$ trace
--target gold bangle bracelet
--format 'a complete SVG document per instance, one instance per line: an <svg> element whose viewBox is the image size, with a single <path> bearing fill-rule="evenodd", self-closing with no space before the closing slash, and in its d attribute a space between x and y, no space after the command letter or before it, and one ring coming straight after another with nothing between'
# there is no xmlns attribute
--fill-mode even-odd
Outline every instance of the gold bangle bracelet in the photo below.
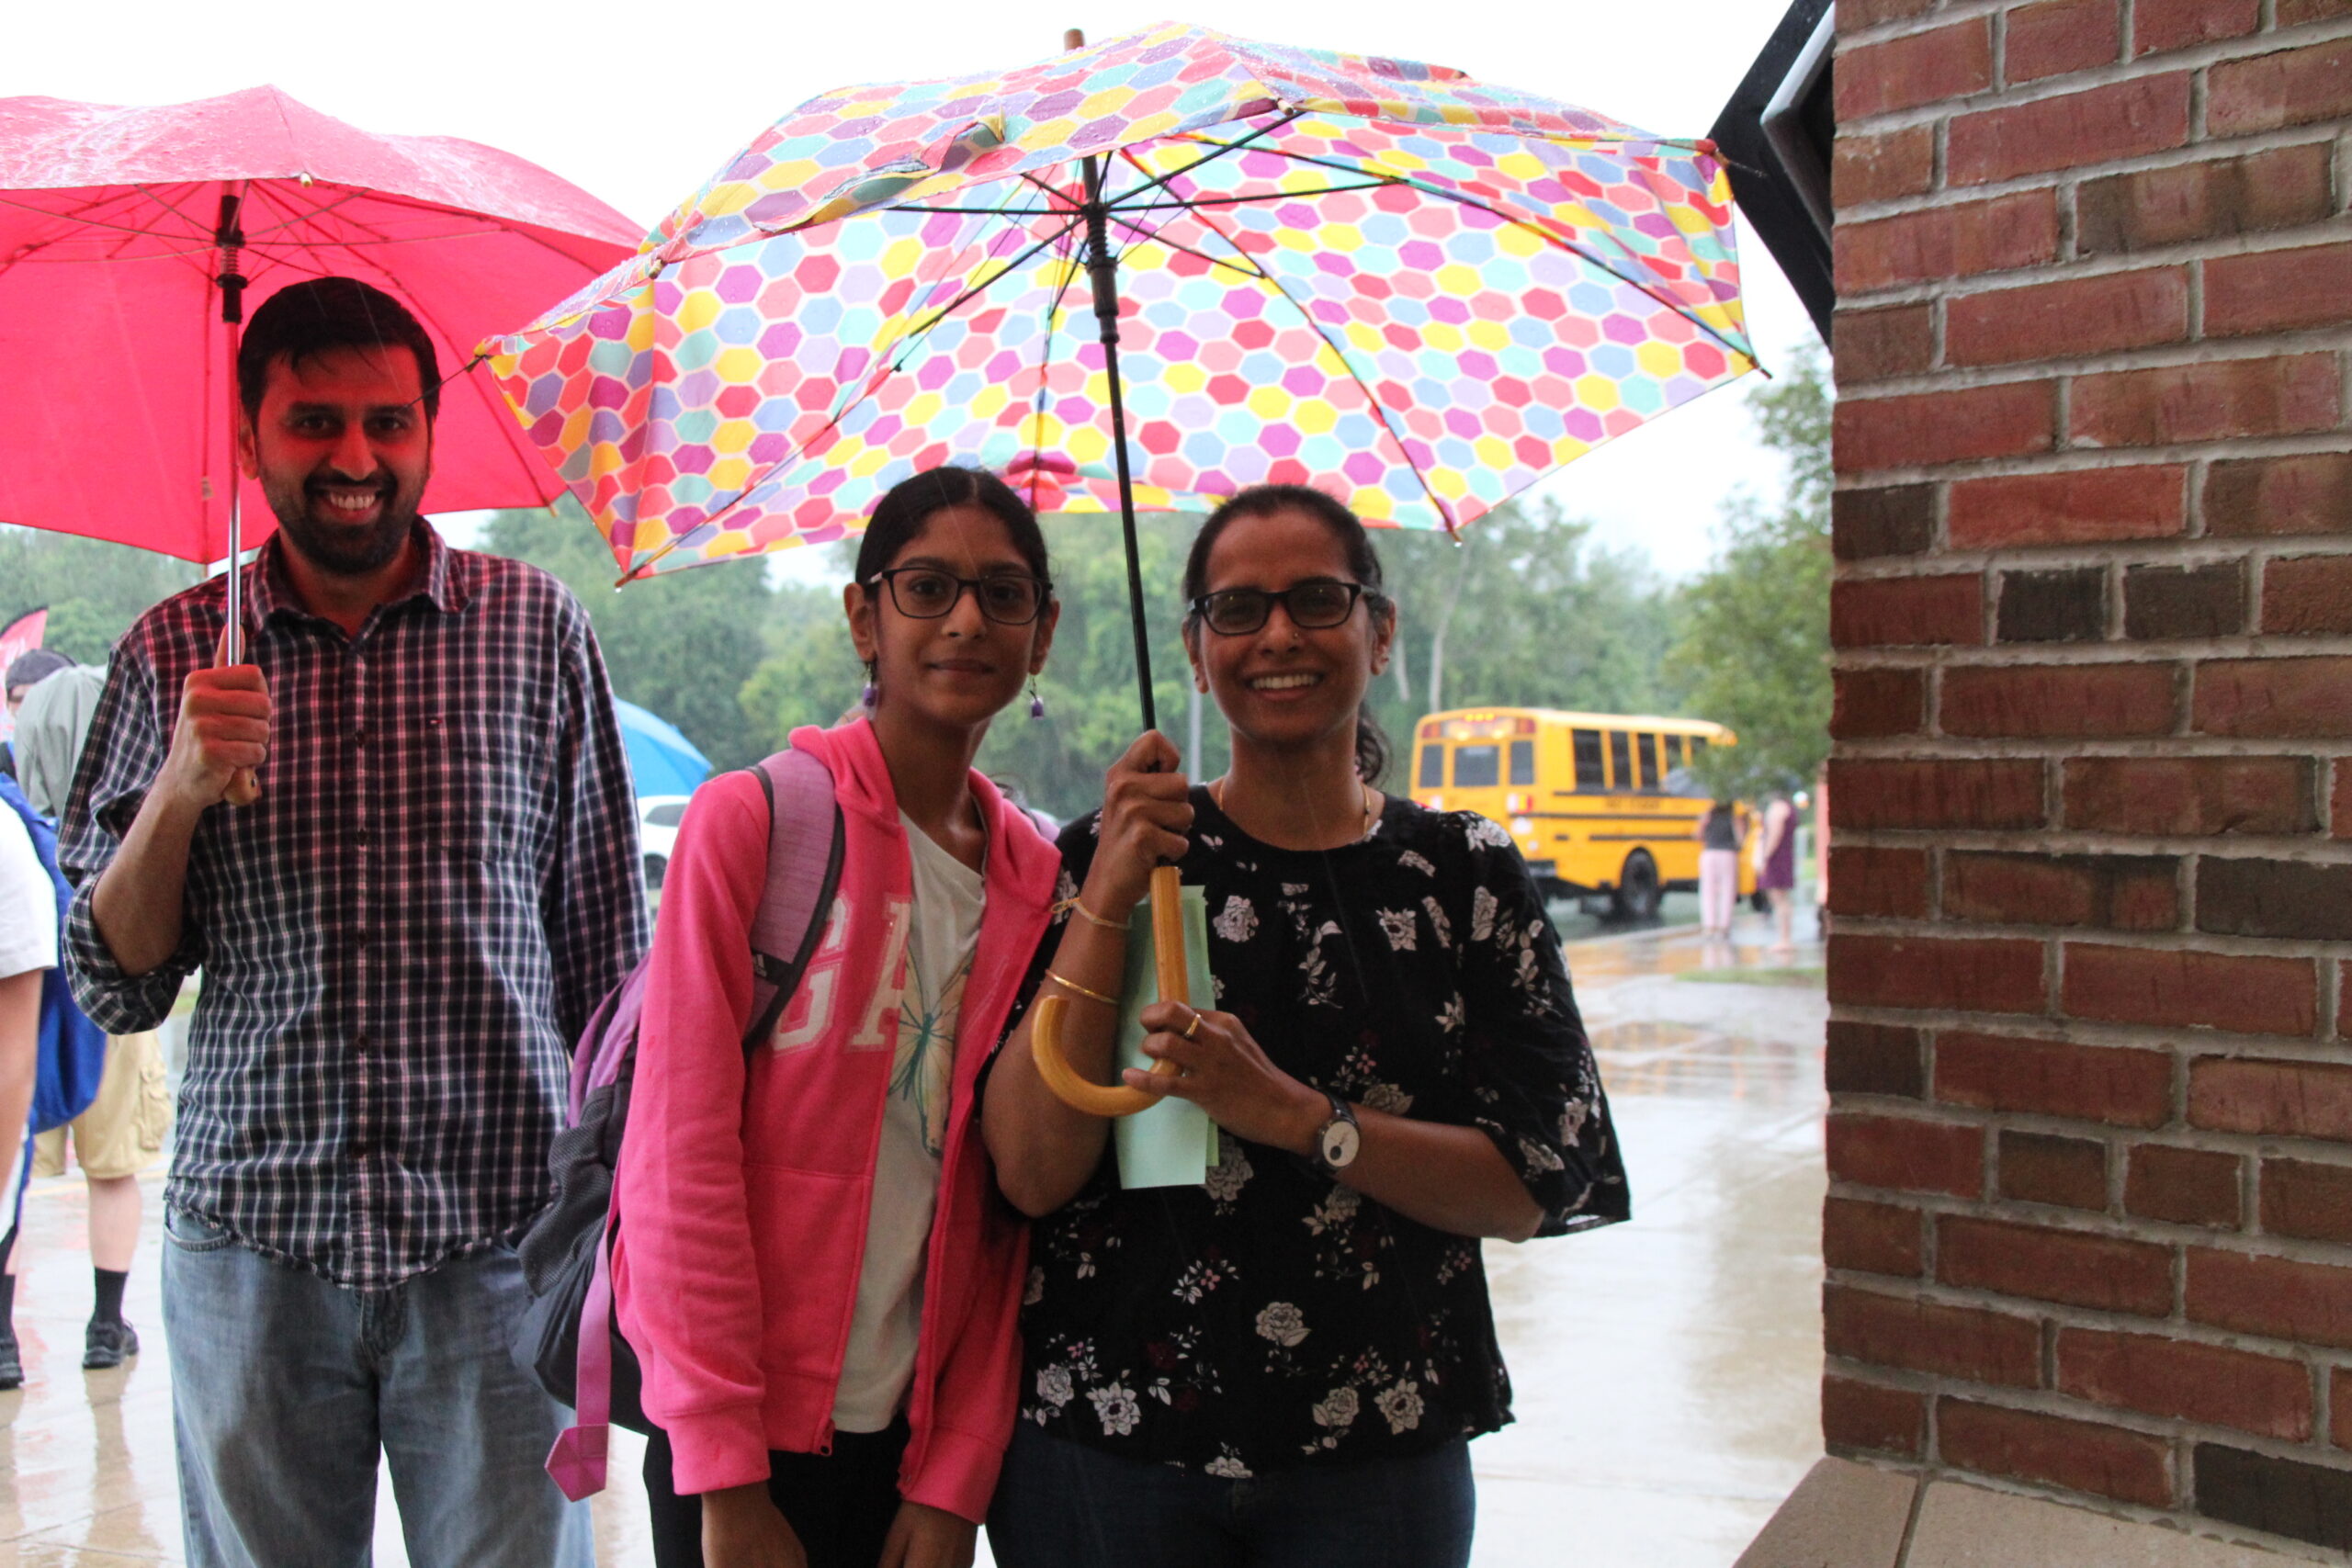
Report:
<svg viewBox="0 0 2352 1568"><path fill-rule="evenodd" d="M1086 906L1080 897L1073 896L1054 906L1053 912L1074 911L1091 923L1102 929L1125 932L1129 929L1126 924L1108 919L1097 915Z"/></svg>
<svg viewBox="0 0 2352 1568"><path fill-rule="evenodd" d="M1046 973L1046 977L1074 994L1115 1009L1121 1005L1118 998L1102 993L1072 981L1049 968Z"/></svg>

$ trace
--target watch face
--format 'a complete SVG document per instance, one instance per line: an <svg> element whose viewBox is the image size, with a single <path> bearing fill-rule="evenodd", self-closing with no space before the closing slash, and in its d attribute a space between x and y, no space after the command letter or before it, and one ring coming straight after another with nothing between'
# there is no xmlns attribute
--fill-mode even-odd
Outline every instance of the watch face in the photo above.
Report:
<svg viewBox="0 0 2352 1568"><path fill-rule="evenodd" d="M1335 1169L1349 1166L1356 1156L1360 1147L1360 1130L1354 1123L1338 1119L1325 1128L1321 1135L1320 1148L1324 1163Z"/></svg>

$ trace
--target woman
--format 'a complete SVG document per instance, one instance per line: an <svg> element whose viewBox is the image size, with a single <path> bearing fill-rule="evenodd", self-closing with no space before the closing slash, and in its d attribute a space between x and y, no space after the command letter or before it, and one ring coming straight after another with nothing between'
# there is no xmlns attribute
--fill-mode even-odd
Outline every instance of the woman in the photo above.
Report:
<svg viewBox="0 0 2352 1568"><path fill-rule="evenodd" d="M1701 842L1700 869L1702 938L1728 939L1737 896L1737 852L1740 840L1736 804L1728 800L1716 800L1694 826L1692 836Z"/></svg>
<svg viewBox="0 0 2352 1568"><path fill-rule="evenodd" d="M1344 506L1305 487L1247 490L1212 515L1190 552L1184 632L1196 683L1213 695L1231 728L1232 769L1205 788L1189 788L1164 738L1145 735L1109 773L1103 809L1060 837L1072 901L1036 976L1069 1000L1064 1038L1077 1070L1105 1080L1125 927L1156 863L1172 859L1206 895L1217 1010L1159 1002L1143 1010L1148 1055L1176 1064L1182 1077L1126 1079L1197 1102L1220 1128L1217 1161L1201 1189L1121 1190L1106 1126L1053 1100L1034 1069L1026 1020L991 1069L982 1122L1006 1197L1038 1219L1023 1318L1023 1411L989 1523L991 1549L1005 1568L1214 1568L1225 1564L1433 1568L1466 1562L1474 1508L1465 1438L1509 1420L1509 1386L1495 1342L1477 1238L1552 1235L1626 1217L1626 1190L1604 1100L1542 900L1502 830L1475 815L1437 815L1376 791L1385 748L1360 705L1387 658L1396 619L1363 527Z"/></svg>
<svg viewBox="0 0 2352 1568"><path fill-rule="evenodd" d="M1758 889L1766 895L1772 913L1777 940L1768 951L1773 956L1785 958L1793 954L1792 923L1794 911L1796 811L1785 793L1776 791L1769 799L1754 842Z"/></svg>
<svg viewBox="0 0 2352 1568"><path fill-rule="evenodd" d="M663 1568L966 1568L1012 1422L1024 1236L999 1199L969 1113L984 1049L1001 1036L1023 971L1044 934L1058 865L1053 849L970 763L991 721L1045 664L1057 617L1045 545L1033 514L1000 479L952 467L924 472L889 491L874 511L843 604L867 677L864 717L791 737L831 772L845 833L839 896L815 957L765 1047L743 1052L752 984L748 932L763 889L769 814L757 779L743 772L716 777L693 797L670 865L647 983L630 1124L619 1163L623 1228L615 1266L620 1323L645 1367L643 1405L660 1427L645 1456L656 1561Z"/></svg>

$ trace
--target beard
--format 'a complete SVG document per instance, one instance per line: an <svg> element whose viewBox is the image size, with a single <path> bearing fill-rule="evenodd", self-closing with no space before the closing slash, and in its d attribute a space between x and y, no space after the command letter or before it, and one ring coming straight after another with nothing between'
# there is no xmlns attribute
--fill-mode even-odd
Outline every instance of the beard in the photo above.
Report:
<svg viewBox="0 0 2352 1568"><path fill-rule="evenodd" d="M419 519L417 493L401 494L391 476L382 477L379 515L374 522L362 525L334 521L332 503L314 492L309 478L284 483L264 480L264 494L288 543L316 569L331 576L362 578L390 563L399 554Z"/></svg>

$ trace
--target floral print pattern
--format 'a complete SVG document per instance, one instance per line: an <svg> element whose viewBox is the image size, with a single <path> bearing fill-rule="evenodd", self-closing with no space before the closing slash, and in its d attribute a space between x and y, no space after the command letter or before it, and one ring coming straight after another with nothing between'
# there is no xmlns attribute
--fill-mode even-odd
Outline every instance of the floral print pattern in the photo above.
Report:
<svg viewBox="0 0 2352 1568"><path fill-rule="evenodd" d="M1478 1243L1418 1224L1286 1154L1219 1132L1218 1158L1200 1189L1122 1190L1110 1154L1076 1201L1037 1224L1023 1317L1027 1362L1021 1417L1069 1440L1236 1480L1306 1464L1410 1456L1509 1421L1510 1382L1497 1348ZM1326 854L1283 851L1250 840L1197 789L1193 846L1181 869L1210 908L1210 960L1219 997L1285 1072L1370 1110L1481 1129L1544 1208L1543 1234L1556 1235L1626 1218L1630 1206L1607 1103L1577 1011L1556 936L1509 838L1486 819L1391 801L1366 840ZM1091 817L1066 829L1060 844L1072 881L1082 881L1097 840Z"/></svg>

